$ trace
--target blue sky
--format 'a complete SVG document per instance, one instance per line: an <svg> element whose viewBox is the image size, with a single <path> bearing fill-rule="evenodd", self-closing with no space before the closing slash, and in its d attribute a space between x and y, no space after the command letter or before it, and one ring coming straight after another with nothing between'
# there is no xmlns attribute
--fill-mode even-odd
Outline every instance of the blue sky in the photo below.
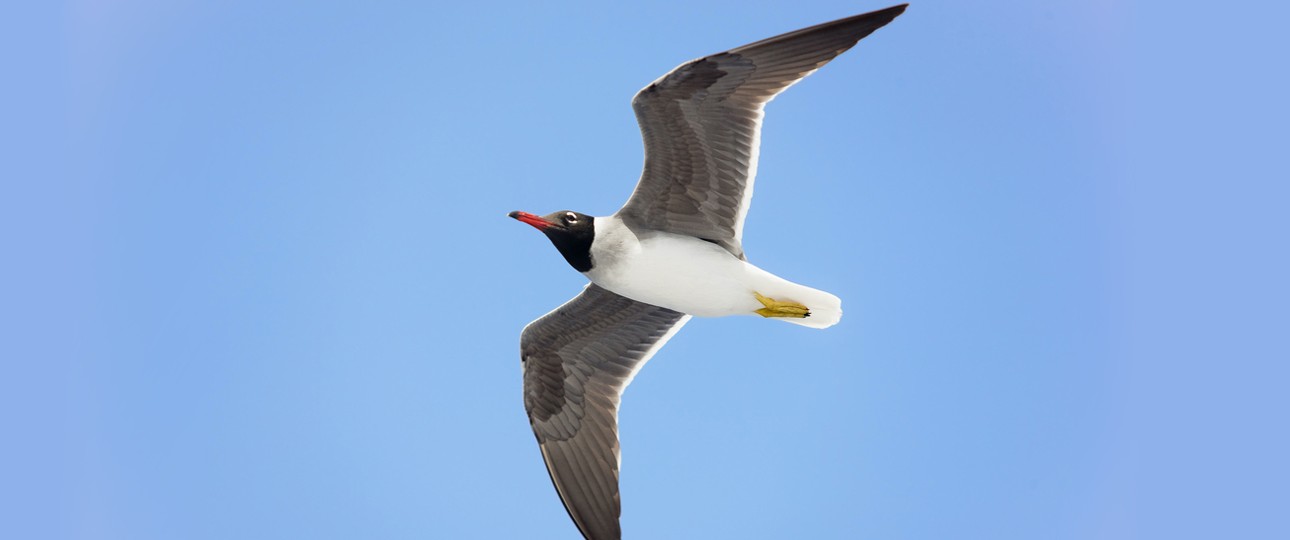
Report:
<svg viewBox="0 0 1290 540"><path fill-rule="evenodd" d="M584 282L538 234L504 216L509 210L611 213L626 199L639 172L642 150L628 100L636 90L683 61L790 30L888 5L844 2L459 3L169 2L133 0L6 7L0 205L0 366L0 537L74 539L377 538L576 538L551 486L522 410L517 345L522 326L572 296ZM826 332L749 318L692 321L638 376L622 409L624 529L629 538L868 538L901 539L1270 538L1287 536L1287 431L1287 184L1284 7L1250 2L1239 8L1157 2L923 2L769 106L757 193L744 236L750 258L764 268L842 297L847 316Z"/></svg>

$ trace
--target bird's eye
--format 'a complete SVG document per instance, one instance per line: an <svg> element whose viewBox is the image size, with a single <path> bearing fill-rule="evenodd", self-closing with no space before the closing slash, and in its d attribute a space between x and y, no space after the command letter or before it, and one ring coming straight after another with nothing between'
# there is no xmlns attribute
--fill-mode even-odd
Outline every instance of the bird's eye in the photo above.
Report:
<svg viewBox="0 0 1290 540"><path fill-rule="evenodd" d="M578 222L578 218L576 214L572 212L567 212L564 217L564 221L569 224L573 224Z"/></svg>

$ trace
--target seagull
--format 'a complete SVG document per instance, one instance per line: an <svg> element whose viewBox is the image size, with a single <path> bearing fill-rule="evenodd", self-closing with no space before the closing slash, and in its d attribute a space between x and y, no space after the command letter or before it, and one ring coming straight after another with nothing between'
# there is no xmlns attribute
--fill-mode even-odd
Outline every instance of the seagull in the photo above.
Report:
<svg viewBox="0 0 1290 540"><path fill-rule="evenodd" d="M642 176L627 203L614 215L598 217L568 210L542 216L516 211L508 215L543 232L569 264L591 281L578 296L526 326L521 335L524 403L548 473L570 517L587 540L621 539L617 415L622 393L643 365L693 316L755 315L814 328L832 327L842 317L841 302L835 295L785 280L749 263L741 246L742 231L753 190L764 107L769 101L905 11L903 4L802 29L684 63L639 91L631 102L643 136L646 156Z"/></svg>

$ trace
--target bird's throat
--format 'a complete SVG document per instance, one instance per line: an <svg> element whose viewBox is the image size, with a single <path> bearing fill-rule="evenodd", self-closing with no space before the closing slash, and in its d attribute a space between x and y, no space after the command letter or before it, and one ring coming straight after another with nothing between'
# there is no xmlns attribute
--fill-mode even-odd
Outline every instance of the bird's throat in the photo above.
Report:
<svg viewBox="0 0 1290 540"><path fill-rule="evenodd" d="M594 265L591 255L591 246L595 235L590 228L583 230L568 230L551 228L543 231L569 264L579 272L589 272Z"/></svg>

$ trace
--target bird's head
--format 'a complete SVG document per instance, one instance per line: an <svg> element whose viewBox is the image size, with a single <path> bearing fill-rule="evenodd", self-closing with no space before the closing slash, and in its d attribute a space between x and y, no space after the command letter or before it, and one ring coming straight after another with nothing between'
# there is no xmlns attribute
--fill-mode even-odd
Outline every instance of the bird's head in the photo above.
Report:
<svg viewBox="0 0 1290 540"><path fill-rule="evenodd" d="M561 211L541 216L515 210L507 215L512 218L533 226L545 234L570 264L580 272L587 272L594 266L591 257L591 247L594 237L594 218L588 215L571 211Z"/></svg>

